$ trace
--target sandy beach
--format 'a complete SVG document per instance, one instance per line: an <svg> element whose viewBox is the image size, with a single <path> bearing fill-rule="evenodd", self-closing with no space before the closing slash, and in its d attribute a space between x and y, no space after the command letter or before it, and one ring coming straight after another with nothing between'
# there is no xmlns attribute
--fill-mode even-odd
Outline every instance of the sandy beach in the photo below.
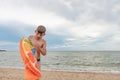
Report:
<svg viewBox="0 0 120 80"><path fill-rule="evenodd" d="M60 71L42 71L42 79L40 80L120 80L120 74L106 73L101 73L87 72L74 72ZM0 80L24 80L24 70L22 69L14 69L4 68L0 68Z"/></svg>

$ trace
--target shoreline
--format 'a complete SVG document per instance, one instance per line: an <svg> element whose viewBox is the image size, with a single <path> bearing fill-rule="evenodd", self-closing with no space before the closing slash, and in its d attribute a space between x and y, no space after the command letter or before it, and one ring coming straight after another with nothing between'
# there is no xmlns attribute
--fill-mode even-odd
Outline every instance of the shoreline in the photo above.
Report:
<svg viewBox="0 0 120 80"><path fill-rule="evenodd" d="M119 74L109 73L103 73L89 72L75 72L61 71L51 71L53 70L49 71L47 70L43 70L41 71L42 75L42 79L40 80L120 80L120 72ZM3 80L24 80L24 69L9 68L0 68L0 79Z"/></svg>
<svg viewBox="0 0 120 80"><path fill-rule="evenodd" d="M71 70L57 70L53 69L55 70L49 69L40 69L43 71L55 71L60 72L58 71L63 72L71 72L80 73L78 72L82 73L86 72L84 73L105 73L116 74L120 74L120 71L89 71L85 70L87 71L83 71ZM0 67L0 69L17 69L20 70L18 69L24 70L24 68L22 67Z"/></svg>
<svg viewBox="0 0 120 80"><path fill-rule="evenodd" d="M40 69L43 71L54 71L67 72L79 72L77 73L81 72L94 73L107 73L116 74L120 74L120 71L90 71L84 70L86 71L82 70L84 71L80 70L82 71L78 70L61 70L49 69ZM0 67L0 69L20 69L24 70L24 67L6 67L2 66L4 67Z"/></svg>

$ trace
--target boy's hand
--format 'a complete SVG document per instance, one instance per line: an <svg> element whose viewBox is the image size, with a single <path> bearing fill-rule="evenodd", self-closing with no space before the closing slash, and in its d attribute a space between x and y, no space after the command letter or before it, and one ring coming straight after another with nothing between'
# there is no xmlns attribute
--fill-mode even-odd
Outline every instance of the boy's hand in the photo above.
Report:
<svg viewBox="0 0 120 80"><path fill-rule="evenodd" d="M42 48L39 48L40 51L43 56L47 55L46 54L46 49Z"/></svg>

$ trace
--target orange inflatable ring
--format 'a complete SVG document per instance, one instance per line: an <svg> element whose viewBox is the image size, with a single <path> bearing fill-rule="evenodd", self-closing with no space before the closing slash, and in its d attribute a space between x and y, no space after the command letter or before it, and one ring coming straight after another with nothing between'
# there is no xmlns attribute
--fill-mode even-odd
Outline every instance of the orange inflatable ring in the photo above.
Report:
<svg viewBox="0 0 120 80"><path fill-rule="evenodd" d="M36 80L40 78L41 76L41 74L37 60L35 56L32 51L33 46L31 42L26 38L24 38L20 40L20 53L25 66L25 80Z"/></svg>

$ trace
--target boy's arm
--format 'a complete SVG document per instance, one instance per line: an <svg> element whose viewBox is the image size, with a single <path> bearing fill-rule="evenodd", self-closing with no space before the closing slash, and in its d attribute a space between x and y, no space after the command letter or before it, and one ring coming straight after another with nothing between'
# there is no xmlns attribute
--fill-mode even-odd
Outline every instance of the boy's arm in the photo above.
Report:
<svg viewBox="0 0 120 80"><path fill-rule="evenodd" d="M46 42L45 40L42 48L40 48L40 51L43 56L47 55L46 54Z"/></svg>

